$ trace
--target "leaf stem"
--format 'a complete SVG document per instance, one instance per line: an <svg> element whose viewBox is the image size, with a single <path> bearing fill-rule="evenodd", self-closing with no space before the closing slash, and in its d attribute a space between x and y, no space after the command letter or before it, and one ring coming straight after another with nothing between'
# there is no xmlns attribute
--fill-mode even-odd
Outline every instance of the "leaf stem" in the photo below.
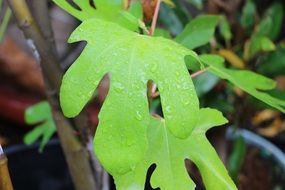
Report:
<svg viewBox="0 0 285 190"><path fill-rule="evenodd" d="M159 11L161 2L161 0L157 0L157 5L156 3L155 11L154 13L152 22L150 31L150 35L153 36L154 34L157 23Z"/></svg>
<svg viewBox="0 0 285 190"><path fill-rule="evenodd" d="M207 67L203 69L196 72L192 74L191 73L191 78L194 78L204 73L209 70L209 67Z"/></svg>

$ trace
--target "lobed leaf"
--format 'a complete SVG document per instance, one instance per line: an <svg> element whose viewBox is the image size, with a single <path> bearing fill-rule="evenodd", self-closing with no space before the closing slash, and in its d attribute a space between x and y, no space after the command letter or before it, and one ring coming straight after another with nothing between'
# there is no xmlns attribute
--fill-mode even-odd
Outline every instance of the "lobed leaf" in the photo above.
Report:
<svg viewBox="0 0 285 190"><path fill-rule="evenodd" d="M203 55L199 58L201 58L202 62L209 66L212 73L220 77L229 81L240 88L256 98L277 109L285 113L285 101L274 97L263 91L274 89L276 85L275 81L253 72L252 71L228 69L223 66L224 59L218 56L212 55Z"/></svg>
<svg viewBox="0 0 285 190"><path fill-rule="evenodd" d="M139 22L142 18L142 9L141 4L137 2L131 3L130 7L127 11L123 9L123 0L93 0L93 2L96 7L96 9L90 4L89 0L73 0L74 6L67 0L53 0L57 5L70 14L81 21L88 20L86 19L94 18L101 19L114 22L119 24L122 26L131 30L136 30L139 26Z"/></svg>
<svg viewBox="0 0 285 190"><path fill-rule="evenodd" d="M187 55L197 58L197 55L192 51L170 40L159 37L152 37L140 35L125 29L116 24L97 19L90 19L85 21L74 31L68 42L74 42L83 40L87 40L87 45L81 55L69 69L65 75L62 82L60 97L61 106L66 117L74 117L79 113L92 97L94 91L105 74L110 74L110 87L109 92L99 115L100 122L96 134L94 143L97 156L106 169L112 174L129 172L144 157L147 146L146 127L150 123L147 95L146 96L148 80L153 80L157 85L161 95L162 108L164 113L166 125L173 135L179 138L187 138L191 133L197 122L199 103L193 84L190 78L183 58Z"/></svg>
<svg viewBox="0 0 285 190"><path fill-rule="evenodd" d="M145 159L135 170L123 175L115 175L114 177L118 190L129 190L134 189L139 190L143 190L146 176L147 169L153 164L157 165L151 177L151 182L153 189L158 187L163 190L171 190L175 189L184 190L194 190L196 185L190 178L185 167L184 159L190 159L196 164L202 176L206 189L213 190L230 190L237 189L228 174L223 164L220 160L217 154L205 136L206 131L214 126L225 124L227 121L219 111L207 108L199 110L199 120L197 125L192 134L187 139L180 139L173 136L166 127L163 119L158 119L152 118L150 126L148 128L148 133L149 147Z"/></svg>

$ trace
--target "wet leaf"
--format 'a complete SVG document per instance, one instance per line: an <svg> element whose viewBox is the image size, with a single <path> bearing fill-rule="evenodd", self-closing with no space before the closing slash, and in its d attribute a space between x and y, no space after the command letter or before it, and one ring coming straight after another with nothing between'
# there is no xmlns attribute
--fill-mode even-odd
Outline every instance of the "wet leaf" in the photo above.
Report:
<svg viewBox="0 0 285 190"><path fill-rule="evenodd" d="M100 122L95 137L95 148L96 154L103 165L112 174L121 174L129 171L144 157L147 147L146 128L149 124L149 112L146 91L148 80L153 80L157 85L160 92L163 111L166 125L173 135L180 138L186 138L190 135L196 124L199 107L198 99L195 90L184 61L184 57L187 55L197 58L196 54L192 51L170 40L159 37L152 37L140 35L125 29L116 24L97 19L90 19L83 22L72 34L68 42L75 42L85 40L87 41L87 45L81 55L69 69L65 75L62 82L60 97L61 104L64 114L68 117L75 117L83 108L91 98L98 84L105 74L110 73L110 89L99 115Z"/></svg>
<svg viewBox="0 0 285 190"><path fill-rule="evenodd" d="M147 170L152 164L156 164L156 167L151 177L151 184L153 188L159 188L163 190L171 190L175 189L184 190L194 190L196 185L189 176L185 167L184 159L190 159L196 164L202 176L205 185L207 189L231 190L236 189L235 185L228 175L228 174L223 164L220 160L217 154L205 135L206 131L215 126L224 124L228 121L223 117L221 113L215 110L207 108L199 110L199 120L197 126L189 137L185 139L175 138L165 125L165 120L152 118L148 131L149 148L146 155L145 160L141 162L135 170L123 175L118 175L114 176L117 187L120 190L129 190L133 189L140 190L144 189L146 174Z"/></svg>
<svg viewBox="0 0 285 190"><path fill-rule="evenodd" d="M128 11L124 10L124 2L121 0L93 0L96 7L96 10L88 1L84 0L73 0L73 2L78 8L74 7L68 0L53 0L54 4L55 3L61 8L76 18L82 21L92 18L96 18L114 22L119 24L122 26L131 30L137 30L139 26L139 22L141 18L142 13L138 11L142 11L142 9L138 3L132 3Z"/></svg>

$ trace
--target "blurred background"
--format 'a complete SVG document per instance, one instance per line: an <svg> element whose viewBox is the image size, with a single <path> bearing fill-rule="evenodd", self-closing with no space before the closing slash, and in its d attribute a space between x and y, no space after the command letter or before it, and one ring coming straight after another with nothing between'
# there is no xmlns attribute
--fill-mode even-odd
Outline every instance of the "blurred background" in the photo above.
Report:
<svg viewBox="0 0 285 190"><path fill-rule="evenodd" d="M40 68L30 44L19 29L5 2L0 1L0 40L0 143L8 157L11 176L15 189L43 190L48 189L58 190L73 189L65 160L56 135L49 108L46 100L44 84ZM195 49L198 54L209 53L217 54L225 58L228 67L238 69L248 69L264 75L277 81L277 89L269 93L285 101L285 38L284 1L272 0L174 0L167 3L162 3L159 15L157 34L169 38L177 36L191 20L200 15L210 14L221 15L220 22L216 28L214 37L205 45ZM227 167L231 176L241 190L285 190L285 115L248 95L240 89L206 72L193 79L202 107L211 107L220 110L231 122L225 126L210 130L207 135ZM49 11L57 50L63 69L67 69L78 56L84 47L85 43L68 44L67 39L79 22L49 1ZM98 113L108 91L109 82L107 76L101 83L94 100L89 104L87 111L92 124L92 131L95 132L98 121ZM144 11L144 21L149 27L157 0L142 0ZM200 174L195 165L190 161L185 161L190 177L198 184L196 189L204 189ZM151 110L155 113L161 114L160 98L156 97L153 101ZM146 189L151 189L148 184ZM31 10L35 9L31 4Z"/></svg>

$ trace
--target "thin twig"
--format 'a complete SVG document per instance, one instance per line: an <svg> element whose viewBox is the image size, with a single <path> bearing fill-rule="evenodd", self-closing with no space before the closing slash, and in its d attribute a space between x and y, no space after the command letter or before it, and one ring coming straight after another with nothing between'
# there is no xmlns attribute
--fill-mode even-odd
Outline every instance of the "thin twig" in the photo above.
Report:
<svg viewBox="0 0 285 190"><path fill-rule="evenodd" d="M150 36L153 36L154 34L157 23L159 11L160 9L161 0L157 0L157 1L154 14L153 17L152 23L151 26L149 33ZM149 81L147 85L147 93L149 105L150 107L153 97L154 99L154 94L157 88L157 86L151 81Z"/></svg>
<svg viewBox="0 0 285 190"><path fill-rule="evenodd" d="M206 72L207 70L208 72L209 67L207 67L203 69L196 72L192 74L191 73L191 78L194 78Z"/></svg>
<svg viewBox="0 0 285 190"><path fill-rule="evenodd" d="M161 0L157 0L157 5L156 3L155 11L153 17L152 23L151 25L150 34L151 36L154 35L155 29L157 24L158 16L160 8Z"/></svg>

